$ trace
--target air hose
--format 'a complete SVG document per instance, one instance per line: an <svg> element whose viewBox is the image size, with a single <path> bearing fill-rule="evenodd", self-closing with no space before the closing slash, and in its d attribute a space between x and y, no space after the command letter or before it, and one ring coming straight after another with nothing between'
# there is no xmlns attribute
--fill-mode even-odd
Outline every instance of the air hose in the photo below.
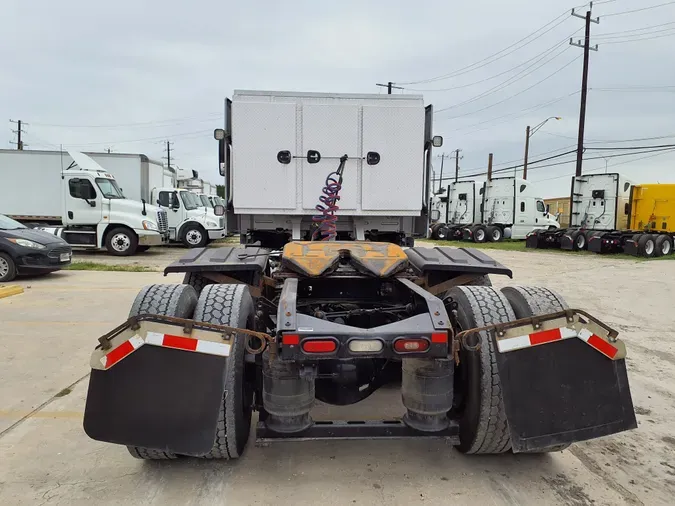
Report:
<svg viewBox="0 0 675 506"><path fill-rule="evenodd" d="M335 240L337 233L337 222L338 218L335 213L340 208L337 204L340 199L339 193L342 187L343 177L343 173L348 156L345 153L340 159L340 163L336 171L329 174L322 189L323 194L319 198L320 203L315 206L319 214L313 216L312 219L316 226L312 236L313 241L321 240L326 241Z"/></svg>

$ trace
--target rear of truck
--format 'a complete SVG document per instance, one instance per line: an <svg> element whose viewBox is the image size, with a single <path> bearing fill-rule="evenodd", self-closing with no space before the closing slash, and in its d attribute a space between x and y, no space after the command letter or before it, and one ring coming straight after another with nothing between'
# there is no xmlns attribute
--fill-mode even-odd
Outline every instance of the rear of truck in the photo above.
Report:
<svg viewBox="0 0 675 506"><path fill-rule="evenodd" d="M540 452L558 451L573 443L637 427L626 373L625 348L616 331L582 310L570 308L561 296L546 288L514 286L497 290L491 286L489 275L511 275L511 271L478 250L445 248L403 248L386 243L299 240L276 252L257 247L195 249L165 271L186 273L183 285L149 285L136 296L127 321L100 338L91 358L91 373L83 428L93 439L127 446L133 456L144 459L172 459L182 456L229 459L241 456L249 438L254 410L258 412L256 438L260 441L346 439L439 438L467 453ZM369 419L327 419L315 411L316 404L332 405L331 413L364 400L386 384L399 390L401 396L384 411L379 403ZM400 410L393 417L389 409L399 405Z"/></svg>

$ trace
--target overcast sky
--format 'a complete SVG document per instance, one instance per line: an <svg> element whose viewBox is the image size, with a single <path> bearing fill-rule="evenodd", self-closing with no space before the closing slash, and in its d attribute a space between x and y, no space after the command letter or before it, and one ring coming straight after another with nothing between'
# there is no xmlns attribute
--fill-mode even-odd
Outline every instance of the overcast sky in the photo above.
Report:
<svg viewBox="0 0 675 506"><path fill-rule="evenodd" d="M216 145L211 132L222 125L223 99L238 89L379 93L376 82L407 83L405 93L421 93L436 109L435 133L445 136L444 152L462 148L461 174L484 171L489 151L495 154L495 169L522 161L526 125L536 125L548 117L558 115L531 138L530 160L575 149L583 51L566 43L568 36L583 37L583 20L569 15L569 9L580 4L565 0L474 0L470 2L381 1L232 1L120 0L105 3L80 0L3 0L0 18L0 115L0 146L7 149L15 139L8 118L28 123L24 139L30 149L54 149L61 145L81 150L143 153L153 158L162 158L165 139L173 141L173 159L178 166L198 169L204 178L219 183ZM592 24L592 40L600 49L591 53L586 137L588 146L634 146L675 143L675 3L627 14L613 14L668 3L664 0L613 0L594 3L593 17L600 16L600 25ZM637 182L675 182L675 151L607 158L608 171L618 171ZM530 177L544 197L567 195L575 163L531 170ZM605 171L605 159L585 161L584 169ZM480 61L511 46L541 28L534 36L477 65ZM610 141L670 136L665 138L620 143ZM586 157L620 154L588 150ZM449 73L452 77L420 83Z"/></svg>

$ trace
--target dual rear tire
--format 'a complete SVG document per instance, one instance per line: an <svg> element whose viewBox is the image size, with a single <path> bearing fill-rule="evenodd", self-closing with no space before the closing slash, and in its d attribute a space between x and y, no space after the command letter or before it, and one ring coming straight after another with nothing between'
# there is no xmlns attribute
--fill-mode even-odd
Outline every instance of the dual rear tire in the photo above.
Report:
<svg viewBox="0 0 675 506"><path fill-rule="evenodd" d="M202 285L199 293L189 284L179 285L151 285L143 288L134 301L129 316L148 314L170 316L241 328L252 328L254 311L253 302L247 286L242 284L216 284ZM250 433L253 399L253 391L246 379L244 358L246 341L245 336L238 334L234 339L228 359L224 383L224 392L218 416L216 437L211 451L202 457L209 459L231 459L238 458L244 450ZM179 458L176 454L161 450L128 446L129 453L136 458L147 460L163 460Z"/></svg>

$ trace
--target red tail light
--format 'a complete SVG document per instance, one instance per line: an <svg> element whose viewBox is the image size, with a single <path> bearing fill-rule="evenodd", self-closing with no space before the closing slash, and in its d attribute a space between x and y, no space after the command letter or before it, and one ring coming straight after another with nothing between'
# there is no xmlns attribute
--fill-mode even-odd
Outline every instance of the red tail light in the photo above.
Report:
<svg viewBox="0 0 675 506"><path fill-rule="evenodd" d="M307 340L302 343L302 350L306 353L331 353L337 350L337 344L335 340L331 339L327 339L323 340L319 339L312 340Z"/></svg>
<svg viewBox="0 0 675 506"><path fill-rule="evenodd" d="M398 338L394 343L394 350L398 353L417 353L424 352L428 350L430 345L428 340L423 338Z"/></svg>
<svg viewBox="0 0 675 506"><path fill-rule="evenodd" d="M300 340L299 335L297 334L284 334L282 338L282 344L287 345L298 345Z"/></svg>

